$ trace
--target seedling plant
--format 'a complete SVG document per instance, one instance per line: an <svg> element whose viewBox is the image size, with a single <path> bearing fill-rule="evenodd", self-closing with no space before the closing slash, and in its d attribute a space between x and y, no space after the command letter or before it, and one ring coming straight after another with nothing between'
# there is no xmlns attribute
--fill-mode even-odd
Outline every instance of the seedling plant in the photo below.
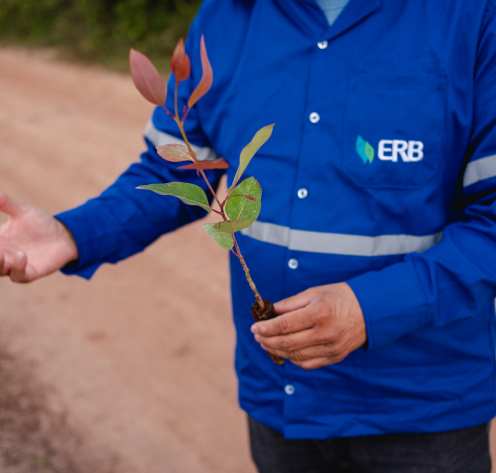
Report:
<svg viewBox="0 0 496 473"><path fill-rule="evenodd" d="M207 53L204 37L201 36L200 53L202 68L202 78L190 96L187 102L179 113L178 94L179 84L190 77L191 67L190 57L185 53L184 42L182 38L177 44L171 62L171 69L175 78L174 112L170 112L165 106L167 95L167 87L164 80L150 60L143 54L133 49L130 52L130 69L135 86L145 99L162 108L176 123L185 144L166 144L156 148L159 155L169 162L192 162L178 169L194 170L201 175L210 191L218 208L212 207L203 189L196 185L185 182L172 182L139 186L138 189L150 190L158 194L177 197L187 205L199 206L208 212L213 212L219 215L222 220L216 223L208 223L201 226L221 248L231 251L239 258L249 285L253 291L256 299L250 311L256 321L269 319L275 317L273 304L260 296L238 244L235 233L248 227L258 218L261 208L262 188L255 178L250 177L240 182L242 176L251 160L259 149L271 136L274 124L268 125L260 129L249 143L241 150L239 165L232 183L223 199L219 198L209 181L204 171L208 169L227 169L230 165L223 159L212 161L198 161L186 134L184 124L190 110L211 88L213 80L213 72ZM276 364L283 364L285 359L269 354Z"/></svg>

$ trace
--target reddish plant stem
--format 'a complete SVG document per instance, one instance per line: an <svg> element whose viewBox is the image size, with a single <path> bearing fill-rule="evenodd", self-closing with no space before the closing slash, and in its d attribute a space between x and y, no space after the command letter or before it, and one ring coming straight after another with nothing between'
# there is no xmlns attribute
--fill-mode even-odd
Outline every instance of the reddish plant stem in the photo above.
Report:
<svg viewBox="0 0 496 473"><path fill-rule="evenodd" d="M210 191L214 197L221 210L221 214L225 222L227 219L224 213L223 207L211 185L206 176L203 170L198 170L205 181ZM188 140L182 124L179 120L176 120L181 132L182 137L185 142L192 157L196 163L198 162Z"/></svg>
<svg viewBox="0 0 496 473"><path fill-rule="evenodd" d="M235 237L234 234L231 234L235 245L238 257L241 263L245 273L246 278L251 288L255 295L257 301L262 311L265 309L265 304L258 291L251 277L250 272L242 255L240 251L239 246Z"/></svg>
<svg viewBox="0 0 496 473"><path fill-rule="evenodd" d="M179 119L178 108L178 83L176 80L175 89L175 116L174 118L178 126L184 141L190 153L191 157L195 163L199 163L198 162L190 144L184 129L183 122ZM221 210L224 221L228 221L224 213L223 207L220 202L216 194L206 176L203 170L199 170L202 176L210 190Z"/></svg>
<svg viewBox="0 0 496 473"><path fill-rule="evenodd" d="M231 195L229 196L228 197L228 198L239 197L243 197L247 199L252 201L256 201L257 200L253 197L248 195Z"/></svg>
<svg viewBox="0 0 496 473"><path fill-rule="evenodd" d="M242 255L233 231L231 234L236 249L236 253L233 252L239 259L244 270L247 281L250 286L262 311L265 309L265 305L252 279L247 265ZM183 115L182 120L179 119L178 110L178 83L176 80L175 95L175 117L173 117L178 126L184 141L194 162L198 162L190 144L184 129L183 123L187 115L187 113ZM225 200L221 203L202 169L199 171L211 192L220 209L220 212L213 209L212 210L221 215L224 221L228 221L228 219L224 209L227 199L229 198L230 192L228 194Z"/></svg>

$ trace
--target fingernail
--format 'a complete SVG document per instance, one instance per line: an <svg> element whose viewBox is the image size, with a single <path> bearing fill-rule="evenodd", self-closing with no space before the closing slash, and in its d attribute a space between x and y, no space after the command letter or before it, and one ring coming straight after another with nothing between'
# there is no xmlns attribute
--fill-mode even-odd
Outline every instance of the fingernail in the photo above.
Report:
<svg viewBox="0 0 496 473"><path fill-rule="evenodd" d="M251 331L253 334L257 334L259 333L258 328L256 324L255 324L251 326Z"/></svg>

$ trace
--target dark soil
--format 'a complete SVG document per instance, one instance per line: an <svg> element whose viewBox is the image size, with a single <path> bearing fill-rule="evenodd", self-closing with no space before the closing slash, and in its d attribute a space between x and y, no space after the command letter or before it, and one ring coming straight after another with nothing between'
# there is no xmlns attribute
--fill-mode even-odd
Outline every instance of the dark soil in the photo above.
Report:
<svg viewBox="0 0 496 473"><path fill-rule="evenodd" d="M275 312L273 303L267 299L263 299L265 306L264 310L261 309L257 301L254 302L251 309L251 313L253 317L256 322L265 320L269 320L273 318L278 317ZM285 359L267 352L268 356L278 365L283 365Z"/></svg>
<svg viewBox="0 0 496 473"><path fill-rule="evenodd" d="M68 427L65 413L54 413L47 405L48 389L35 383L29 369L5 351L0 351L0 472L5 473L27 473L36 472L59 473L83 473L67 451L76 449L80 441L78 435Z"/></svg>

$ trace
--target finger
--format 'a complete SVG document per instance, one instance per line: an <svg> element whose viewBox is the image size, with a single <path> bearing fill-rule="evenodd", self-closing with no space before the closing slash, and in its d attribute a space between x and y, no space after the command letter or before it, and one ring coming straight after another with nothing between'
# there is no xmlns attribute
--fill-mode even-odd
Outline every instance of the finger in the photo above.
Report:
<svg viewBox="0 0 496 473"><path fill-rule="evenodd" d="M24 211L25 206L24 202L19 200L13 199L0 192L0 212L4 212L13 217L14 217L20 214Z"/></svg>
<svg viewBox="0 0 496 473"><path fill-rule="evenodd" d="M10 277L12 281L17 282L27 282L26 275L27 258L25 254L19 251L15 256L10 273Z"/></svg>
<svg viewBox="0 0 496 473"><path fill-rule="evenodd" d="M255 336L256 341L269 349L280 350L287 353L307 348L319 344L318 339L317 341L318 331L313 328L287 335L267 337L257 334Z"/></svg>
<svg viewBox="0 0 496 473"><path fill-rule="evenodd" d="M7 276L10 270L10 265L8 265L6 261L5 256L3 253L0 253L0 276Z"/></svg>
<svg viewBox="0 0 496 473"><path fill-rule="evenodd" d="M326 357L321 357L319 358L315 358L301 362L292 362L295 364L306 370L312 370L338 363L340 360L336 361L330 358Z"/></svg>
<svg viewBox="0 0 496 473"><path fill-rule="evenodd" d="M287 359L292 362L292 363L305 369L313 369L338 363L342 361L346 356L342 354L335 356L331 356L319 355L319 351L317 349L314 356L307 356L307 354L301 354L298 352L294 352L290 354L281 351L268 349L262 346L268 353ZM324 349L321 353L325 353Z"/></svg>
<svg viewBox="0 0 496 473"><path fill-rule="evenodd" d="M251 327L252 333L261 335L267 337L285 335L301 331L313 327L314 325L313 319L309 310L304 308L296 311L284 314L270 320L258 322Z"/></svg>
<svg viewBox="0 0 496 473"><path fill-rule="evenodd" d="M302 292L296 295L282 300L274 304L274 307L276 314L280 315L288 312L292 312L298 309L305 307L315 298L315 294L313 288Z"/></svg>
<svg viewBox="0 0 496 473"><path fill-rule="evenodd" d="M277 356L290 361L294 364L301 367L305 369L315 369L324 366L330 365L338 362L338 360L334 361L331 357L321 356L317 355L313 357L305 358L286 353L282 351L276 350L272 350L267 348L262 345L262 348L272 355Z"/></svg>
<svg viewBox="0 0 496 473"><path fill-rule="evenodd" d="M283 350L271 348L264 344L261 344L262 348L267 351L278 356L291 360L293 362L301 362L312 359L324 357L332 359L336 358L337 359L342 355L340 351L334 347L327 345L316 345L299 350L290 352Z"/></svg>

